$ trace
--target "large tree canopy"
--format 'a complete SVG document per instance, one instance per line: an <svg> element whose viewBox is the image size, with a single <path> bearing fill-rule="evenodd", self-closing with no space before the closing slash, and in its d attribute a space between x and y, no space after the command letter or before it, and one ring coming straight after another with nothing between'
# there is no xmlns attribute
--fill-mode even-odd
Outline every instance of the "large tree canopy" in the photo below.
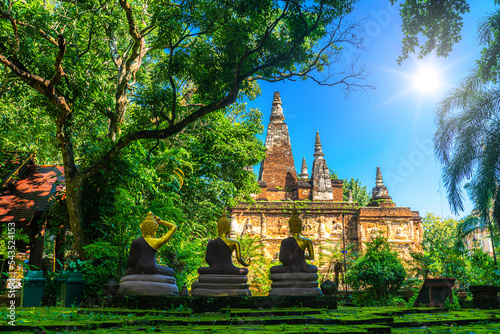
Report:
<svg viewBox="0 0 500 334"><path fill-rule="evenodd" d="M231 105L239 97L253 93L257 80L273 82L300 77L312 79L322 84L342 84L347 90L363 87L354 80L363 77L364 71L333 69L333 63L339 60L343 44L359 45L355 25L345 23L345 16L352 11L355 0L276 1L266 0L206 1L128 0L36 0L28 1L0 0L0 63L4 66L1 70L0 104L17 103L11 107L36 114L37 118L49 119L57 142L64 166L66 182L66 199L71 226L78 252L84 257L85 234L82 190L85 182L108 167L123 149L138 140L159 140L172 137L203 116ZM328 67L323 77L317 74Z"/></svg>

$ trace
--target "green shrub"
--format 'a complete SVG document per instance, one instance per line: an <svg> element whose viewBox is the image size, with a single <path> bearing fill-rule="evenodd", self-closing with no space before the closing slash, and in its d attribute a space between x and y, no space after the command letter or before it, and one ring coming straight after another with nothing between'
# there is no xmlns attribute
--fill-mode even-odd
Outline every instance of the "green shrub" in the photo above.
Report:
<svg viewBox="0 0 500 334"><path fill-rule="evenodd" d="M80 270L82 272L85 282L82 299L86 303L94 304L95 303L99 303L103 295L102 286L110 280L119 281L123 268L123 257L119 253L120 247L115 246L108 242L99 241L85 247L85 251L90 255L91 259L88 261L84 261Z"/></svg>
<svg viewBox="0 0 500 334"><path fill-rule="evenodd" d="M348 271L346 275L346 280L347 284L357 291L354 297L354 301L360 305L383 305L389 303L392 297L396 295L399 289L405 280L406 274L404 267L397 253L392 251L386 239L382 237L378 237L372 242L366 243L367 248L365 254L360 257Z"/></svg>

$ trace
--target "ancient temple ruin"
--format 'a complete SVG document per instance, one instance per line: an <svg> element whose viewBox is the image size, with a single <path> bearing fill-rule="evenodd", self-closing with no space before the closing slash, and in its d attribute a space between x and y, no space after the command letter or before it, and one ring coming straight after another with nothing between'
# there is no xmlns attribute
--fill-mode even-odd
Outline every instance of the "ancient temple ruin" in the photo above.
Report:
<svg viewBox="0 0 500 334"><path fill-rule="evenodd" d="M375 185L369 205L362 207L350 198L344 202L342 189L343 180L331 179L318 131L316 136L311 173L309 177L305 157L302 161L301 173L297 176L287 124L285 123L280 95L276 92L273 99L271 116L267 131L266 142L267 156L261 164L258 179L261 191L253 197L257 200L254 204L242 203L232 209L232 228L235 235L252 235L260 237L265 246L266 256L273 258L277 258L281 240L288 236L288 223L294 203L303 222L303 234L312 240L318 254L325 245L333 247L342 247L343 241L347 244L353 244L360 249L364 248L364 243L381 234L387 237L403 259L410 259L409 250L419 251L422 234L422 219L417 211L412 211L407 207L397 207L388 193L388 189L384 186L381 170L377 166Z"/></svg>

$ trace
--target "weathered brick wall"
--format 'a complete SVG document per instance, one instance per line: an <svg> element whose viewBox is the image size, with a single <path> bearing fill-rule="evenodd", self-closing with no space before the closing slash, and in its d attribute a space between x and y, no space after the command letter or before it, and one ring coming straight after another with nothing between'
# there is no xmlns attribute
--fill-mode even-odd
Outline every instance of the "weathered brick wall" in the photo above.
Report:
<svg viewBox="0 0 500 334"><path fill-rule="evenodd" d="M352 244L361 250L365 248L364 242L371 241L375 234L381 234L387 237L390 242L403 259L410 259L410 251L421 251L422 229L422 220L418 213L405 207L368 207L358 208L357 203L337 202L319 202L305 201L296 203L296 207L303 224L303 236L310 238L313 242L317 259L322 249L337 247L341 250L342 244L343 226L345 230L346 245ZM239 236L248 234L259 236L265 245L265 254L269 259L277 258L281 241L289 236L288 221L291 217L293 204L285 201L259 201L252 205L241 204L232 209L233 233Z"/></svg>
<svg viewBox="0 0 500 334"><path fill-rule="evenodd" d="M343 201L343 189L342 191L343 184L343 180L335 179L333 180L331 180L333 195L333 201Z"/></svg>
<svg viewBox="0 0 500 334"><path fill-rule="evenodd" d="M261 200L272 201L280 201L286 199L298 200L297 199L297 191L286 191L281 189L273 188L270 189L266 188L261 188L261 192L257 197L257 199Z"/></svg>
<svg viewBox="0 0 500 334"><path fill-rule="evenodd" d="M296 207L303 224L303 235L313 241L315 252L317 260L321 248L342 247L342 218L344 223L346 238L346 244L357 244L358 238L357 226L354 215L357 207L356 203L322 202L296 202ZM278 256L281 241L289 235L288 221L292 214L293 204L285 201L275 202L258 202L252 205L242 204L232 209L232 223L234 235L252 235L260 236L265 245L265 253L267 257L272 259Z"/></svg>
<svg viewBox="0 0 500 334"><path fill-rule="evenodd" d="M422 231L422 220L417 211L412 211L406 207L364 207L359 209L357 216L359 238L362 250L365 247L363 242L371 241L375 236L380 234L386 237L404 260L411 260L410 251L421 251Z"/></svg>
<svg viewBox="0 0 500 334"><path fill-rule="evenodd" d="M278 197L281 195L285 196L289 192L296 192L297 188L297 178L290 140L286 123L270 123L268 126L266 141L265 145L267 149L267 158L262 162L259 175L259 181L264 181L267 186L267 194L276 190L284 190L275 192L270 196L275 200L285 199L285 197Z"/></svg>

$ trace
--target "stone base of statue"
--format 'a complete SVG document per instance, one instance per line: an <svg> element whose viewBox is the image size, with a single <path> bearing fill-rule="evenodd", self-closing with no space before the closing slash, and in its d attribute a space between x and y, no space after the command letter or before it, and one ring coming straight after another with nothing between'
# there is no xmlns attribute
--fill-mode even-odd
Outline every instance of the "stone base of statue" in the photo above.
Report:
<svg viewBox="0 0 500 334"><path fill-rule="evenodd" d="M316 295L322 295L321 291L318 287L318 283L317 281L318 277L317 273L310 273L301 272L297 273L279 273L271 274L270 278L272 279L271 289L268 296L279 295L297 296Z"/></svg>
<svg viewBox="0 0 500 334"><path fill-rule="evenodd" d="M121 296L179 296L179 291L174 277L158 274L136 274L134 275L125 275L120 281L120 286L116 295Z"/></svg>
<svg viewBox="0 0 500 334"><path fill-rule="evenodd" d="M199 276L197 283L193 284L191 292L191 296L251 296L251 291L249 290L248 279L247 275L211 274L203 274Z"/></svg>

